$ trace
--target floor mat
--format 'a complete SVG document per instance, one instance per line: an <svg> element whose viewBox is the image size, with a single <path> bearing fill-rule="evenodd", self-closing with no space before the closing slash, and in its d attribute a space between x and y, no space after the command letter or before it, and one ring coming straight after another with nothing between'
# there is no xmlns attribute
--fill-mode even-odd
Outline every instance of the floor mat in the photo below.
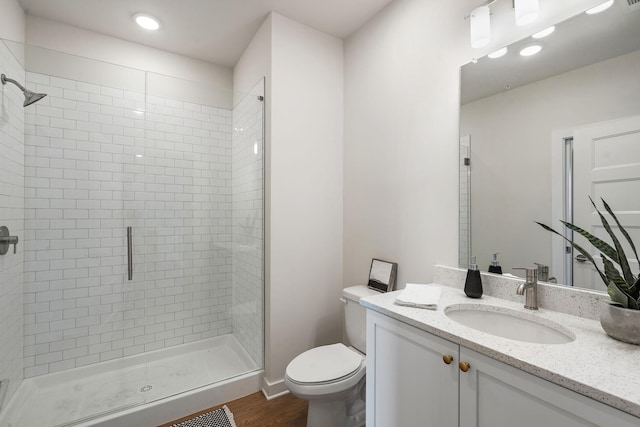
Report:
<svg viewBox="0 0 640 427"><path fill-rule="evenodd" d="M171 426L172 427L237 427L235 423L233 415L226 405L224 407L198 416L191 419Z"/></svg>

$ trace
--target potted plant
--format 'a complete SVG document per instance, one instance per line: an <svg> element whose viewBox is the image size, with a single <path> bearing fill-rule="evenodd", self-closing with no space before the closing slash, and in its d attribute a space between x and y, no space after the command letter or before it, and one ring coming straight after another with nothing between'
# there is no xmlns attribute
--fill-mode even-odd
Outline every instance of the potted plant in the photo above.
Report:
<svg viewBox="0 0 640 427"><path fill-rule="evenodd" d="M535 222L543 228L562 237L567 241L581 254L592 263L607 288L610 300L603 308L601 315L601 324L606 333L614 338L635 344L640 344L640 275L634 275L619 239L613 231L604 215L600 212L591 198L589 199L598 213L603 226L613 242L613 246L569 222L561 221L566 227L583 236L599 251L604 267L604 271L601 270L590 253L577 244L551 228L541 223ZM604 207L614 220L620 232L630 246L637 260L640 264L635 246L629 235L604 199L601 199ZM615 265L619 265L620 271Z"/></svg>

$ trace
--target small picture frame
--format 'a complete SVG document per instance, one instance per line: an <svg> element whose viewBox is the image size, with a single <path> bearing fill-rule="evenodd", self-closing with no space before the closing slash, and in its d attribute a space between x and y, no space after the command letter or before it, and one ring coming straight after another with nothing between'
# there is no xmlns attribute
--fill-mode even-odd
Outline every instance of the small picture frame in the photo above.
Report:
<svg viewBox="0 0 640 427"><path fill-rule="evenodd" d="M397 263L390 262L373 258L372 260L368 283L369 288L382 292L389 292L393 290L395 285L397 270Z"/></svg>

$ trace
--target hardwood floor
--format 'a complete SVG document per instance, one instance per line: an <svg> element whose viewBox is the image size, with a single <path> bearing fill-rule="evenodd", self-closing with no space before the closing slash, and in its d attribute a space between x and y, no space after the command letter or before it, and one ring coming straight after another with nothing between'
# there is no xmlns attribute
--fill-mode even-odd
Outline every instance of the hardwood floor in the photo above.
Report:
<svg viewBox="0 0 640 427"><path fill-rule="evenodd" d="M260 391L242 398L226 403L227 407L230 409L234 416L235 421L238 427L305 427L308 407L308 402L297 398L290 394L285 395L268 401ZM222 407L224 405L218 405L169 423L162 425L158 427L169 427L174 424L180 422L190 419L196 416Z"/></svg>

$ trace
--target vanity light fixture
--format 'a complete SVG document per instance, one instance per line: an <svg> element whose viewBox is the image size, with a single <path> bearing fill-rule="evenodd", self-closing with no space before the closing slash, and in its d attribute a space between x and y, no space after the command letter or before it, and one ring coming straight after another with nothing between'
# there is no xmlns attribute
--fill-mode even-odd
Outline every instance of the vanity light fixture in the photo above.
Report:
<svg viewBox="0 0 640 427"><path fill-rule="evenodd" d="M499 0L487 0L479 6L472 10L468 17L470 18L470 39L472 48L480 48L489 44L491 39L491 34L490 17L491 13L490 6ZM538 17L539 11L539 0L512 0L515 11L515 18L517 26L526 25L532 22Z"/></svg>
<svg viewBox="0 0 640 427"><path fill-rule="evenodd" d="M539 12L539 0L515 0L514 3L515 11L515 15L516 25L521 26L529 24L535 20L538 16Z"/></svg>
<svg viewBox="0 0 640 427"><path fill-rule="evenodd" d="M555 31L555 26L551 26L543 30L532 35L532 38L537 39L543 38L546 37L551 34Z"/></svg>
<svg viewBox="0 0 640 427"><path fill-rule="evenodd" d="M144 13L135 13L134 18L135 22L141 27L147 30L154 31L160 29L160 23L158 19L151 15Z"/></svg>
<svg viewBox="0 0 640 427"><path fill-rule="evenodd" d="M538 53L542 50L542 46L540 45L531 45L524 48L520 51L520 55L523 56L530 56L534 55Z"/></svg>
<svg viewBox="0 0 640 427"><path fill-rule="evenodd" d="M478 7L471 12L470 17L470 39L472 48L480 48L489 44L491 36L490 19L490 9L488 5Z"/></svg>
<svg viewBox="0 0 640 427"><path fill-rule="evenodd" d="M585 13L590 14L597 14L602 12L606 10L612 6L614 2L614 0L607 0L599 5L592 8L586 11Z"/></svg>
<svg viewBox="0 0 640 427"><path fill-rule="evenodd" d="M507 47L504 47L500 49L489 54L488 53L488 58L494 59L499 58L503 56L507 53L508 49Z"/></svg>

